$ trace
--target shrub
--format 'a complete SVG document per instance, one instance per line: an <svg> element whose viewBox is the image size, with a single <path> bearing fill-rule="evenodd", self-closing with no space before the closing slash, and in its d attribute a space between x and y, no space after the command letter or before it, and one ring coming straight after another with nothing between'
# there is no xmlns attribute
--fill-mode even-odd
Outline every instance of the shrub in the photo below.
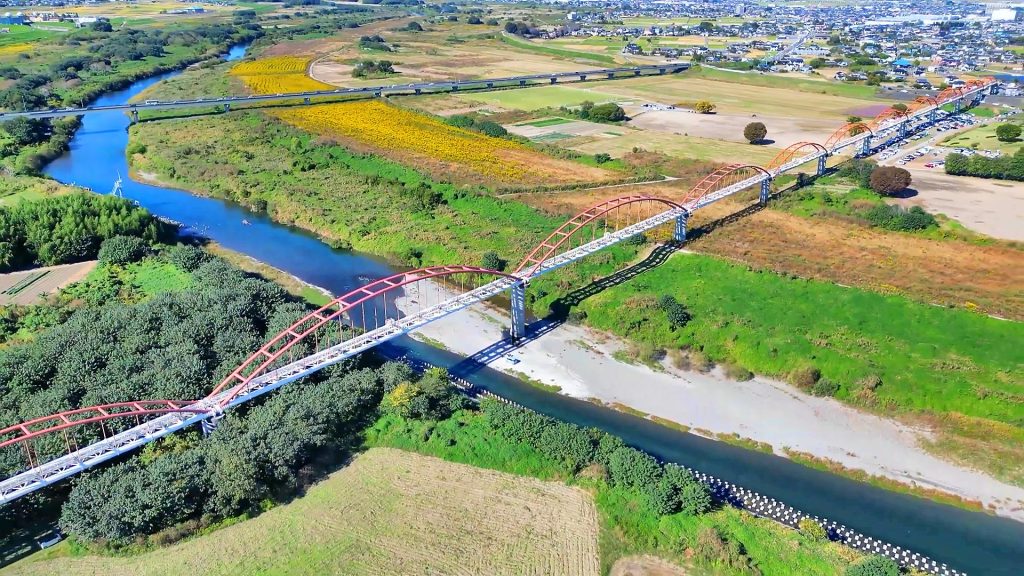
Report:
<svg viewBox="0 0 1024 576"><path fill-rule="evenodd" d="M866 558L855 564L848 566L845 572L845 576L899 576L900 570L898 566L893 560L880 556L874 555Z"/></svg>
<svg viewBox="0 0 1024 576"><path fill-rule="evenodd" d="M490 137L503 137L508 135L508 131L501 125L493 121L483 121L475 124L474 129Z"/></svg>
<svg viewBox="0 0 1024 576"><path fill-rule="evenodd" d="M488 251L481 257L481 267L492 270L503 271L508 263L500 257L496 251Z"/></svg>
<svg viewBox="0 0 1024 576"><path fill-rule="evenodd" d="M752 122L747 124L743 132L744 137L751 144L759 142L763 140L767 134L767 127L761 122Z"/></svg>
<svg viewBox="0 0 1024 576"><path fill-rule="evenodd" d="M111 264L122 265L137 261L144 257L147 251L148 247L145 241L140 238L131 236L115 236L102 242L98 254L98 258L102 263Z"/></svg>
<svg viewBox="0 0 1024 576"><path fill-rule="evenodd" d="M869 180L869 185L872 190L881 195L893 195L906 189L911 183L912 179L909 171L902 168L890 166L881 166L874 169L871 173Z"/></svg>
<svg viewBox="0 0 1024 576"><path fill-rule="evenodd" d="M197 269L209 260L209 254L205 251L197 247L193 246L179 244L179 245L169 248L164 253L165 257L171 264L184 271L191 272Z"/></svg>
<svg viewBox="0 0 1024 576"><path fill-rule="evenodd" d="M594 161L598 164L603 164L611 160L611 156L606 153L598 153L594 155Z"/></svg>
<svg viewBox="0 0 1024 576"><path fill-rule="evenodd" d="M821 378L811 386L810 391L812 395L823 397L832 397L838 392L840 387L838 383L825 378Z"/></svg>
<svg viewBox="0 0 1024 576"><path fill-rule="evenodd" d="M421 24L415 21L412 21L407 24L405 28L406 31L415 32L423 31L423 28Z"/></svg>
<svg viewBox="0 0 1024 576"><path fill-rule="evenodd" d="M792 370L789 375L789 380L791 384L805 391L810 389L821 377L821 373L819 369L813 366L804 366Z"/></svg>
<svg viewBox="0 0 1024 576"><path fill-rule="evenodd" d="M732 362L726 362L723 367L725 375L729 378L736 381L748 381L752 379L754 375L751 371L740 365Z"/></svg>
<svg viewBox="0 0 1024 576"><path fill-rule="evenodd" d="M867 159L853 159L841 165L837 173L838 177L855 179L859 186L866 188L870 186L870 177L877 165L874 161Z"/></svg>
<svg viewBox="0 0 1024 576"><path fill-rule="evenodd" d="M623 108L616 104L612 103L607 103L596 105L590 108L588 118L593 121L600 122L616 122L624 120L626 116Z"/></svg>
<svg viewBox="0 0 1024 576"><path fill-rule="evenodd" d="M659 299L658 306L665 313L669 323L670 327L673 331L686 325L692 318L692 316L685 305L679 302L674 296L668 295L664 295Z"/></svg>
<svg viewBox="0 0 1024 576"><path fill-rule="evenodd" d="M1020 136L1022 131L1020 125L1009 123L1002 123L996 129L996 135L998 140L1004 142L1012 142L1017 140Z"/></svg>
<svg viewBox="0 0 1024 576"><path fill-rule="evenodd" d="M639 488L656 483L662 478L662 468L652 456L630 447L620 447L609 455L607 469L613 484L630 488Z"/></svg>
<svg viewBox="0 0 1024 576"><path fill-rule="evenodd" d="M809 517L805 517L799 521L798 526L799 530L806 536L811 539L817 541L823 541L827 539L827 533L824 527L817 521Z"/></svg>
<svg viewBox="0 0 1024 576"><path fill-rule="evenodd" d="M885 229L897 231L918 231L937 225L935 218L918 206L913 206L909 210L901 207L882 204L869 209L863 216L873 225Z"/></svg>
<svg viewBox="0 0 1024 576"><path fill-rule="evenodd" d="M704 114L708 114L712 113L716 109L716 105L710 101L704 100L699 100L694 106L694 110L699 113Z"/></svg>
<svg viewBox="0 0 1024 576"><path fill-rule="evenodd" d="M457 114L447 118L445 121L449 125L461 128L472 128L476 121L470 116L461 114Z"/></svg>

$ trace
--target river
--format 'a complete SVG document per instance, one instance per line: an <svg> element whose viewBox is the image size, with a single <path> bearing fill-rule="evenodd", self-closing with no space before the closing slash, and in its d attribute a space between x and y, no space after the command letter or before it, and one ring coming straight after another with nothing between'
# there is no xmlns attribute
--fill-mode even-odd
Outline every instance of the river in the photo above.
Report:
<svg viewBox="0 0 1024 576"><path fill-rule="evenodd" d="M388 345L388 353L409 355L446 368L475 384L520 404L565 421L600 428L663 459L692 467L785 502L810 514L833 519L867 535L916 551L974 576L1019 576L1024 573L1024 524L978 512L972 512L889 491L795 464L788 459L749 450L670 429L637 417L532 387L504 374L405 337ZM385 262L370 256L332 249L306 232L270 221L267 217L223 201L195 196L185 191L153 186L129 180L126 154L128 117L119 111L86 116L67 153L52 162L44 172L55 180L88 188L100 193L109 193L119 175L124 178L123 193L157 215L184 223L188 232L201 234L227 247L285 271L305 281L340 294L395 270ZM94 105L122 104L153 84L180 73L174 72L137 82L128 88L99 98ZM231 60L244 57L245 47L234 47L225 58Z"/></svg>

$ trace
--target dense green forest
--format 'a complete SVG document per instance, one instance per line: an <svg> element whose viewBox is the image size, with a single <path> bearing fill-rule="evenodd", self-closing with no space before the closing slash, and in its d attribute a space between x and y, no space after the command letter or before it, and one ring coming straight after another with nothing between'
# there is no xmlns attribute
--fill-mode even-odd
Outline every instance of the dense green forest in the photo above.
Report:
<svg viewBox="0 0 1024 576"><path fill-rule="evenodd" d="M977 154L969 156L957 153L949 154L946 158L945 170L947 174L1022 181L1024 178L1024 147L1020 147L1012 156L1008 155L995 158L991 158Z"/></svg>
<svg viewBox="0 0 1024 576"><path fill-rule="evenodd" d="M136 236L148 242L154 242L166 238L173 232L145 210L121 198L84 193L74 193L30 202L22 202L9 206L0 206L0 272L38 265L51 265L77 262L95 258L104 240L121 235Z"/></svg>

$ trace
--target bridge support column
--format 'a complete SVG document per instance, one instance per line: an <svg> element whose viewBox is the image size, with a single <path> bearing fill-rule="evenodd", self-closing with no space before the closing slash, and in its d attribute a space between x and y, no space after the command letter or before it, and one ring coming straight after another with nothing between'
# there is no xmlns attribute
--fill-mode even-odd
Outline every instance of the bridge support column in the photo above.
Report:
<svg viewBox="0 0 1024 576"><path fill-rule="evenodd" d="M908 133L908 125L910 121L906 120L901 122L898 129L899 139L902 140L906 138Z"/></svg>
<svg viewBox="0 0 1024 576"><path fill-rule="evenodd" d="M130 112L130 120L132 124L138 123L139 121L139 115L137 110L133 108Z"/></svg>
<svg viewBox="0 0 1024 576"><path fill-rule="evenodd" d="M954 113L958 113L961 111L962 105L962 99L958 99L954 101Z"/></svg>
<svg viewBox="0 0 1024 576"><path fill-rule="evenodd" d="M492 82L487 82L486 86L488 87L486 88L492 88L494 87L494 83Z"/></svg>
<svg viewBox="0 0 1024 576"><path fill-rule="evenodd" d="M378 98L382 96L382 92L380 91L375 91L374 93L373 91L373 96Z"/></svg>
<svg viewBox="0 0 1024 576"><path fill-rule="evenodd" d="M311 101L310 97L304 97L303 102L307 105L311 103Z"/></svg>
<svg viewBox="0 0 1024 576"><path fill-rule="evenodd" d="M685 241L686 237L686 231L688 216L689 215L685 212L676 217L673 239L676 242L681 243Z"/></svg>
<svg viewBox="0 0 1024 576"><path fill-rule="evenodd" d="M585 81L587 77L586 75L579 75L580 81Z"/></svg>
<svg viewBox="0 0 1024 576"><path fill-rule="evenodd" d="M817 170L816 175L820 177L824 175L826 170L827 159L827 155L824 154L818 158L817 163Z"/></svg>
<svg viewBox="0 0 1024 576"><path fill-rule="evenodd" d="M414 91L415 94L418 95L422 93L422 89L420 88L415 88Z"/></svg>
<svg viewBox="0 0 1024 576"><path fill-rule="evenodd" d="M216 429L220 420L224 417L222 412L218 412L209 418L201 422L201 429L204 436L208 436L213 433Z"/></svg>
<svg viewBox="0 0 1024 576"><path fill-rule="evenodd" d="M763 206L767 204L771 191L772 178L767 178L761 182L761 187L759 199L759 203Z"/></svg>
<svg viewBox="0 0 1024 576"><path fill-rule="evenodd" d="M615 74L613 73L607 73L607 78L609 79L613 79L615 76Z"/></svg>
<svg viewBox="0 0 1024 576"><path fill-rule="evenodd" d="M557 82L557 77L553 77L549 79L551 84L556 84Z"/></svg>
<svg viewBox="0 0 1024 576"><path fill-rule="evenodd" d="M666 74L667 69L665 68L659 68L659 74Z"/></svg>
<svg viewBox="0 0 1024 576"><path fill-rule="evenodd" d="M937 115L938 109L936 108L937 109L932 109L928 114L928 119L930 123L935 123L937 120Z"/></svg>
<svg viewBox="0 0 1024 576"><path fill-rule="evenodd" d="M231 108L230 103L226 103L223 105L223 109L225 113L230 111Z"/></svg>
<svg viewBox="0 0 1024 576"><path fill-rule="evenodd" d="M860 150L861 155L865 155L865 156L869 154L871 150L871 136L869 135L862 140L861 151Z"/></svg>
<svg viewBox="0 0 1024 576"><path fill-rule="evenodd" d="M519 86L521 86L521 87L526 85L526 80L521 80L523 79L519 80Z"/></svg>
<svg viewBox="0 0 1024 576"><path fill-rule="evenodd" d="M453 84L451 88L452 92L460 90L459 89L459 85L457 84Z"/></svg>
<svg viewBox="0 0 1024 576"><path fill-rule="evenodd" d="M635 70L634 73L635 76L640 76L641 74L641 70Z"/></svg>
<svg viewBox="0 0 1024 576"><path fill-rule="evenodd" d="M526 310L525 303L525 282L521 282L513 286L511 296L511 317L512 321L510 330L512 340L516 341L526 336L526 327L525 314Z"/></svg>

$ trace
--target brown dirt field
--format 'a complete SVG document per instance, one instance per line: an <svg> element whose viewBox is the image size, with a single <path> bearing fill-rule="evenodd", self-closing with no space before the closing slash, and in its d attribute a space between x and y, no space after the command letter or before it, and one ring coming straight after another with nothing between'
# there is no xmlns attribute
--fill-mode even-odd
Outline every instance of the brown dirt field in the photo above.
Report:
<svg viewBox="0 0 1024 576"><path fill-rule="evenodd" d="M351 464L310 489L305 496L254 518L222 529L215 533L130 557L81 556L46 559L32 557L8 567L4 574L29 576L59 574L66 576L93 574L115 576L276 574L280 576L317 574L376 575L417 575L430 574L546 576L595 576L599 573L598 518L591 496L578 488L449 462L397 450L377 448L357 456Z"/></svg>
<svg viewBox="0 0 1024 576"><path fill-rule="evenodd" d="M614 563L610 571L610 576L686 576L686 572L682 568L660 558L649 556L622 557Z"/></svg>
<svg viewBox="0 0 1024 576"><path fill-rule="evenodd" d="M690 136L724 140L748 144L743 135L744 127L751 122L758 121L764 123L768 130L767 139L773 141L775 146L781 148L803 141L824 142L840 125L833 119L770 116L746 114L725 114L703 115L680 110L646 110L641 107L634 110L627 110L632 119L630 125L642 129L661 132L684 133Z"/></svg>
<svg viewBox="0 0 1024 576"><path fill-rule="evenodd" d="M98 264L96 260L78 263L40 268L25 271L8 273L0 275L0 292L6 291L28 277L44 272L47 273L14 295L0 293L0 306L12 304L23 305L31 304L39 300L41 296L55 292L67 285L82 279Z"/></svg>
<svg viewBox="0 0 1024 576"><path fill-rule="evenodd" d="M1024 182L1007 181L948 175L940 168L930 169L924 168L916 169L908 165L913 179L911 186L917 192L916 196L898 202L905 205L920 205L930 212L943 214L958 221L966 227L990 236L1017 241L1024 241ZM924 156L917 164L934 159L930 156Z"/></svg>
<svg viewBox="0 0 1024 576"><path fill-rule="evenodd" d="M1024 321L1024 252L1003 245L982 246L954 240L935 240L873 229L833 219L808 219L776 210L767 209L739 218L695 239L689 247L695 250L733 259L761 268L886 292L901 293L926 302L963 307L972 303L984 312ZM724 201L698 212L691 224L691 230L742 209L744 204Z"/></svg>

